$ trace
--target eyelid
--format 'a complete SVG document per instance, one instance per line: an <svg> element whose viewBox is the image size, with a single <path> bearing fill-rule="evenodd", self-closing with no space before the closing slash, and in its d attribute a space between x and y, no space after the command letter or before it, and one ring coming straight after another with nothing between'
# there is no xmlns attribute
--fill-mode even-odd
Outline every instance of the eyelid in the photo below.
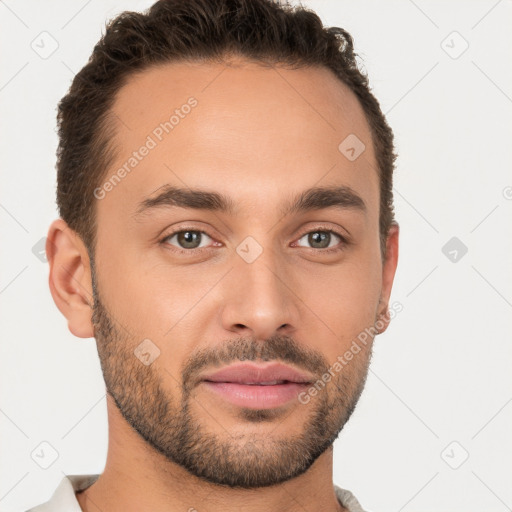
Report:
<svg viewBox="0 0 512 512"><path fill-rule="evenodd" d="M187 225L180 226L174 227L171 232L162 235L159 239L159 243L163 244L169 239L182 232L191 231L200 233L209 237L213 242L218 243L222 243L217 241L215 237L211 235L208 231L204 229L200 229ZM193 254L203 250L211 248L212 246L189 249L182 248L171 244L166 244L172 246L174 250L184 253Z"/></svg>
<svg viewBox="0 0 512 512"><path fill-rule="evenodd" d="M347 232L343 233L342 232L341 228L336 228L331 225L325 224L315 224L312 228L311 226L301 231L299 238L303 236L312 232L320 231L331 232L335 234L341 238L341 239L347 243L349 242L349 235Z"/></svg>
<svg viewBox="0 0 512 512"><path fill-rule="evenodd" d="M340 239L340 243L337 246L319 249L312 247L305 247L299 246L304 249L316 252L314 253L325 254L334 253L343 251L351 242L349 237L345 234L342 234L340 229L336 229L331 226L327 225L318 225L318 224L313 227L306 228L299 236L295 244L303 237L308 234L316 232L326 232L331 233L335 235Z"/></svg>

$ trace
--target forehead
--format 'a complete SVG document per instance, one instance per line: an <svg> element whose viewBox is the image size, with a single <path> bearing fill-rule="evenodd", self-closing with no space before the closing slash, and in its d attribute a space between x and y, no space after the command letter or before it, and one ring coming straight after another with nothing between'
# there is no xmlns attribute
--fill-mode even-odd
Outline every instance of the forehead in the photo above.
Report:
<svg viewBox="0 0 512 512"><path fill-rule="evenodd" d="M345 185L359 192L369 204L378 203L378 176L370 130L363 111L355 95L326 68L311 67L292 70L279 67L265 67L248 61L238 61L230 64L174 63L151 68L131 77L118 93L112 109L116 130L117 158L105 176L106 181L121 168L125 169L120 180L116 179L101 207L112 206L126 214L134 213L140 200L167 184L218 190L255 209L264 202L275 201L277 207L284 190L293 191L323 185ZM364 150L358 159L352 160L343 153L347 146L354 146L354 140Z"/></svg>

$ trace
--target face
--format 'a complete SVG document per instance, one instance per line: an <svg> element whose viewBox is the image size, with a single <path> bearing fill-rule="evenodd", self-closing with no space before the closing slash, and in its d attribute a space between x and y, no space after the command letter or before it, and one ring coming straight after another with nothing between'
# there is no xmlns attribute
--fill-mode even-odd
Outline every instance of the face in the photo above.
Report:
<svg viewBox="0 0 512 512"><path fill-rule="evenodd" d="M158 452L198 477L214 483L253 488L277 484L304 473L333 442L352 413L364 385L373 339L369 339L348 362L344 356L360 333L373 326L386 309L395 266L381 262L379 239L379 184L369 128L355 96L327 70L314 68L295 70L265 68L242 61L234 66L174 63L135 75L120 91L113 108L118 156L96 192L97 236L93 278L94 304L93 326L106 385L123 418ZM308 375L315 384L303 385L291 398L272 401L267 387L264 403L239 392L236 401L202 380L205 375L241 361L262 365L281 363ZM352 133L366 146L359 158L349 159L338 147Z"/></svg>

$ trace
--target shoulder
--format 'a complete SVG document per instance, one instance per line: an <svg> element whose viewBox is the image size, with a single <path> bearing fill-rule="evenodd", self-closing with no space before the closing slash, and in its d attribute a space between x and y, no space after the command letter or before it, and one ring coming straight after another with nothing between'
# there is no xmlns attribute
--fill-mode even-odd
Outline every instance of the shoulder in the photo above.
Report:
<svg viewBox="0 0 512 512"><path fill-rule="evenodd" d="M346 508L347 508L349 512L370 512L364 510L359 502L352 492L348 490L340 488L340 487L334 484L335 492L339 502Z"/></svg>
<svg viewBox="0 0 512 512"><path fill-rule="evenodd" d="M27 510L26 512L82 512L75 495L75 492L85 489L94 483L100 475L98 474L91 474L87 475L65 475L57 487L48 501Z"/></svg>

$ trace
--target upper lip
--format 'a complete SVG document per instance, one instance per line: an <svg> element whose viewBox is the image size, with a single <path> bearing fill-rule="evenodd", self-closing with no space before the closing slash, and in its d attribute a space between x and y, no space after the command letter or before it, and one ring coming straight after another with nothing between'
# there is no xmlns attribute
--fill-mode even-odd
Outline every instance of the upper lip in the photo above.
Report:
<svg viewBox="0 0 512 512"><path fill-rule="evenodd" d="M201 380L215 382L227 382L243 384L273 383L276 381L286 381L298 383L311 383L313 380L311 376L301 372L289 366L278 363L272 363L264 366L260 366L248 363L240 363L228 366L209 374L203 376Z"/></svg>

